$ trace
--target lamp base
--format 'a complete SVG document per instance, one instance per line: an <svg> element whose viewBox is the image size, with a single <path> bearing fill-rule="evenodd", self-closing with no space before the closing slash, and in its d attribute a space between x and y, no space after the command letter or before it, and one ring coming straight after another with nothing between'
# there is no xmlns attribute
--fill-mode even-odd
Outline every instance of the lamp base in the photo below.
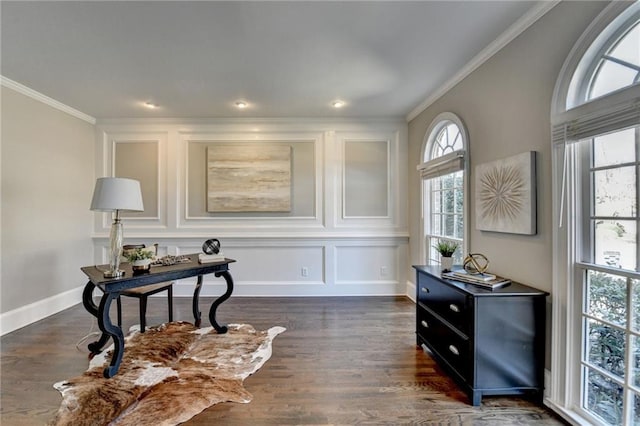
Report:
<svg viewBox="0 0 640 426"><path fill-rule="evenodd" d="M113 271L104 271L103 276L106 278L116 278L120 277L124 275L124 271L122 270L115 270Z"/></svg>

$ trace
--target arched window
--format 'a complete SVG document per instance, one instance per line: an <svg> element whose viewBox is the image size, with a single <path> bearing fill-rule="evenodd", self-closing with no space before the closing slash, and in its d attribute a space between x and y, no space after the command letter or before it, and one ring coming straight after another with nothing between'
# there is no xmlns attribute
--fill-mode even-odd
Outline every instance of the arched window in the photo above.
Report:
<svg viewBox="0 0 640 426"><path fill-rule="evenodd" d="M465 248L466 202L465 198L466 188L465 158L467 139L466 131L462 122L456 115L449 113L443 113L436 117L427 131L423 144L423 163L417 167L421 174L423 181L422 203L423 207L423 231L424 239L423 256L428 264L438 264L440 260L439 256L434 247L438 242L444 241L455 242L460 246L454 255L454 263L461 263Z"/></svg>
<svg viewBox="0 0 640 426"><path fill-rule="evenodd" d="M636 84L640 81L640 49L638 48L640 39L640 26L638 21L634 19L631 26L627 27L622 27L622 34L618 37L617 33L608 43L608 48L599 58L595 64L595 69L592 77L589 81L586 93L586 101L591 100L605 95L626 87Z"/></svg>
<svg viewBox="0 0 640 426"><path fill-rule="evenodd" d="M592 424L639 425L640 421L640 216L640 66L640 3L613 2L583 36L567 60L556 85L553 116L554 206L554 270L553 274L552 377L549 401L563 413L581 422Z"/></svg>

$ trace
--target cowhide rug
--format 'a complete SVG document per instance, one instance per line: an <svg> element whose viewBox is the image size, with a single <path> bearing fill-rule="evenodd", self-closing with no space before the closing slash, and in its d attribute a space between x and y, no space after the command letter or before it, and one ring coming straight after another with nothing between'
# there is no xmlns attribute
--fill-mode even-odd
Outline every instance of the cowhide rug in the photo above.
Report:
<svg viewBox="0 0 640 426"><path fill-rule="evenodd" d="M219 334L210 327L199 329L187 322L174 322L148 329L144 333L133 332L126 338L124 356L117 375L110 379L103 378L103 369L110 359L110 349L92 359L88 369L83 375L54 385L62 394L63 401L51 425L174 425L184 422L214 404L227 401L245 403L251 402L252 396L243 386L243 380L258 370L271 356L271 344L274 337L286 330L282 327L274 327L266 331L256 331L251 325L230 325L227 334Z"/></svg>

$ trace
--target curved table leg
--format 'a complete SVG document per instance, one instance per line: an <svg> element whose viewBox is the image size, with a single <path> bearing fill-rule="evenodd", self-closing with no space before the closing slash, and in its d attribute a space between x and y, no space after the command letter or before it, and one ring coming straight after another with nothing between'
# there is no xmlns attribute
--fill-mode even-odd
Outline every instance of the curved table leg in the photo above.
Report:
<svg viewBox="0 0 640 426"><path fill-rule="evenodd" d="M93 292L96 287L90 280L86 285L83 291L82 301L85 308L90 314L97 318L99 309L95 304L93 300ZM101 352L102 349L109 339L109 335L103 332L99 340L96 341L89 344L88 348L91 353L91 355L95 355Z"/></svg>
<svg viewBox="0 0 640 426"><path fill-rule="evenodd" d="M124 350L124 337L121 328L112 324L109 315L109 313L111 302L119 296L119 292L114 292L112 293L105 293L102 298L98 310L98 324L100 329L103 333L103 337L107 334L107 339L112 336L114 344L114 347L109 367L105 367L103 374L105 378L113 377L117 372L121 363Z"/></svg>
<svg viewBox="0 0 640 426"><path fill-rule="evenodd" d="M228 299L229 299L233 291L233 280L230 273L227 271L220 272L216 272L214 276L218 277L222 276L225 280L227 285L227 291L221 296L213 302L210 308L209 314L209 318L210 322L215 329L219 334L223 334L227 332L228 328L224 325L219 325L216 320L216 313L218 306Z"/></svg>
<svg viewBox="0 0 640 426"><path fill-rule="evenodd" d="M199 296L201 289L203 281L203 275L198 275L197 283L195 288L194 293L192 304L192 310L194 317L194 325L199 328L201 324L201 313L199 310Z"/></svg>

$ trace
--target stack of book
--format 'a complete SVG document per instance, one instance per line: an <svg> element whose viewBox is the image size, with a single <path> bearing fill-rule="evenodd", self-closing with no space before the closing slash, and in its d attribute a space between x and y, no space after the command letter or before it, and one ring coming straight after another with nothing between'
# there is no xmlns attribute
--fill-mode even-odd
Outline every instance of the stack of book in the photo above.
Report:
<svg viewBox="0 0 640 426"><path fill-rule="evenodd" d="M209 254L200 253L198 257L199 264L218 262L224 261L225 260L225 256L221 253L208 255Z"/></svg>
<svg viewBox="0 0 640 426"><path fill-rule="evenodd" d="M459 281L476 285L492 289L501 287L511 283L510 279L503 278L490 273L471 274L462 269L441 274L445 278Z"/></svg>

